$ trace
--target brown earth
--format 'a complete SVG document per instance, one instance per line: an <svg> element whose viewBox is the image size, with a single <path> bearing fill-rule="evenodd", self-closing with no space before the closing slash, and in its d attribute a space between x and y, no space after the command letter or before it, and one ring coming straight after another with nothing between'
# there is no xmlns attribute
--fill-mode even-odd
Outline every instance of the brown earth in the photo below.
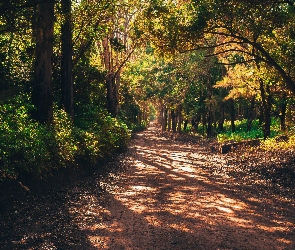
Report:
<svg viewBox="0 0 295 250"><path fill-rule="evenodd" d="M295 228L294 159L293 155L273 155L258 150L244 151L223 155L217 152L215 143L184 135L175 137L168 134L162 134L152 125L148 130L134 135L128 151L106 165L104 170L82 178L62 188L48 190L44 193L25 192L25 198L19 199L13 196L12 206L0 215L0 249L86 249L139 250L240 249L295 249Z"/></svg>

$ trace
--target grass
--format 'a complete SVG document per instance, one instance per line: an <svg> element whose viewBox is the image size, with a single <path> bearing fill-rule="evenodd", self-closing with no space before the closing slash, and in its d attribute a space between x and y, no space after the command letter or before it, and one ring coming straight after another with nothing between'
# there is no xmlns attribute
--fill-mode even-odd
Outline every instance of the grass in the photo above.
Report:
<svg viewBox="0 0 295 250"><path fill-rule="evenodd" d="M237 120L235 123L236 127L236 131L233 133L231 130L230 122L225 122L224 127L224 132L221 132L217 134L217 136L218 142L223 143L228 141L232 141L239 142L244 140L257 139L262 139L263 137L263 131L261 125L260 125L258 120L254 120L252 123L252 129L251 131L247 131L247 121L248 120L245 119L241 120ZM280 127L279 120L277 119L272 119L271 126L271 133L270 138L274 138L283 133L280 131Z"/></svg>

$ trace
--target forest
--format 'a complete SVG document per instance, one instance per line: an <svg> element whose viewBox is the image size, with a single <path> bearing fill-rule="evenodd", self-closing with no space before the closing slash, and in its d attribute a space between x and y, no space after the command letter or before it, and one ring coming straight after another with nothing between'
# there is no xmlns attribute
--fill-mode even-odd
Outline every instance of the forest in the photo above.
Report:
<svg viewBox="0 0 295 250"><path fill-rule="evenodd" d="M64 249L187 250L238 249L261 250L295 249L295 0L38 0L0 0L0 249Z"/></svg>
<svg viewBox="0 0 295 250"><path fill-rule="evenodd" d="M85 164L92 166L126 147L133 132L142 130L152 121L156 121L161 130L173 133L186 133L216 140L220 143L259 139L263 147L269 150L293 150L295 139L295 6L293 0L277 0L255 1L233 0L228 1L212 0L20 0L2 0L0 6L0 181L25 177L44 178L60 168L75 168Z"/></svg>

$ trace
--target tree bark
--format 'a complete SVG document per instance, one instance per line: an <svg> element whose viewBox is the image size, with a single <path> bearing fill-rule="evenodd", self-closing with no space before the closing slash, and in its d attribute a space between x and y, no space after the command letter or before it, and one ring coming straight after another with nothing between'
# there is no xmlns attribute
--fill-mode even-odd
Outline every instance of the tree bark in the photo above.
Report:
<svg viewBox="0 0 295 250"><path fill-rule="evenodd" d="M62 0L62 9L64 17L64 22L62 26L62 32L61 37L62 45L61 68L61 78L62 100L62 104L65 110L71 117L73 119L74 115L73 100L73 87L72 64L72 57L73 53L72 40L72 28L71 5L71 0Z"/></svg>
<svg viewBox="0 0 295 250"><path fill-rule="evenodd" d="M169 110L168 113L168 119L167 117L168 121L167 121L168 123L167 126L168 124L167 131L169 131L171 130L171 110Z"/></svg>
<svg viewBox="0 0 295 250"><path fill-rule="evenodd" d="M167 110L165 106L164 106L162 110L162 131L166 131L167 125Z"/></svg>
<svg viewBox="0 0 295 250"><path fill-rule="evenodd" d="M233 133L234 133L236 129L235 126L235 112L234 101L232 100L231 99L229 103L230 105L230 113L231 125L231 129Z"/></svg>
<svg viewBox="0 0 295 250"><path fill-rule="evenodd" d="M218 128L219 131L223 131L224 129L224 103L223 101L220 105L219 115Z"/></svg>
<svg viewBox="0 0 295 250"><path fill-rule="evenodd" d="M116 117L118 113L118 87L116 83L116 78L113 72L111 72L107 75L106 79L107 97L107 109L111 116Z"/></svg>
<svg viewBox="0 0 295 250"><path fill-rule="evenodd" d="M112 60L111 49L109 43L109 38L105 37L102 42L103 48L103 57L105 66L108 73L107 72L106 79L107 99L106 101L107 105L107 109L111 116L116 117L118 113L118 106L119 102L118 97L118 87L120 79L120 71L119 69L116 73L114 67L111 61Z"/></svg>
<svg viewBox="0 0 295 250"><path fill-rule="evenodd" d="M176 117L175 110L173 109L171 110L171 114L172 128L172 132L175 133L176 131L177 122L176 121Z"/></svg>
<svg viewBox="0 0 295 250"><path fill-rule="evenodd" d="M43 123L51 123L53 120L53 101L52 66L53 45L54 17L54 0L47 0L40 3L36 9L36 14L35 27L34 33L36 41L35 59L34 70L33 86L32 97L32 102L36 108L36 112L34 114L34 118L39 121Z"/></svg>
<svg viewBox="0 0 295 250"><path fill-rule="evenodd" d="M268 83L264 89L264 83L262 79L260 79L260 89L262 101L263 113L263 124L262 128L263 128L264 139L265 139L270 136L271 114L270 116L271 107L271 103L270 100L271 98L270 93L270 89Z"/></svg>
<svg viewBox="0 0 295 250"><path fill-rule="evenodd" d="M182 107L180 104L177 109L177 115L178 125L177 127L178 133L181 133L182 117Z"/></svg>
<svg viewBox="0 0 295 250"><path fill-rule="evenodd" d="M254 118L254 113L255 101L255 97L252 97L250 105L250 107L248 107L247 114L247 132L251 131L252 127L252 122Z"/></svg>
<svg viewBox="0 0 295 250"><path fill-rule="evenodd" d="M286 129L286 119L287 103L287 97L285 93L284 92L281 103L280 104L280 112L279 116L280 122L280 127L282 131L285 131Z"/></svg>
<svg viewBox="0 0 295 250"><path fill-rule="evenodd" d="M207 136L210 137L212 136L213 129L212 128L212 113L211 108L209 108L207 116L207 129L206 133L207 131Z"/></svg>

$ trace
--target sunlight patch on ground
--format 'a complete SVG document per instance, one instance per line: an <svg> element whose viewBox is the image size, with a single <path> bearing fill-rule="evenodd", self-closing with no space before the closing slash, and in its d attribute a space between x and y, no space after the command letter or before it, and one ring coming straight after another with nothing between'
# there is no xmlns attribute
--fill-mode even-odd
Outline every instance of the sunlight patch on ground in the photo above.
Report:
<svg viewBox="0 0 295 250"><path fill-rule="evenodd" d="M286 225L279 218L273 219L256 212L256 207L250 202L261 203L265 201L253 198L243 199L225 189L223 185L229 176L222 176L213 180L204 169L211 166L206 164L210 162L216 165L226 164L226 161L218 156L210 156L196 152L188 152L192 148L181 146L173 147L163 150L163 145L149 140L146 146L135 145L136 155L131 157L132 167L130 173L124 173L118 178L113 175L114 182L110 184L101 181L100 185L110 197L111 203L106 202L105 209L100 208L100 213L97 207L86 206L89 201L95 202L96 197L85 196L78 201L76 205L83 204L84 210L79 212L71 211L74 216L85 216L89 218L88 227L79 226L92 232L87 239L100 249L110 249L109 245L116 242L118 249L141 249L134 246L131 239L136 231L135 226L142 225L139 230L142 238L149 244L147 235L152 232L152 239L158 238L158 234L176 232L180 235L192 236L197 235L203 230L209 231L208 237L213 237L218 242L227 237L233 241L242 234L251 236L260 233L260 239L249 239L249 250L253 241L262 242L265 235L271 235L275 233L284 233L288 231L287 227L291 228L295 224L291 223ZM273 236L273 239L286 244L292 244L292 242L281 237ZM149 139L158 140L157 136ZM104 236L108 234L113 237ZM227 249L224 245L222 249Z"/></svg>
<svg viewBox="0 0 295 250"><path fill-rule="evenodd" d="M229 213L234 213L234 211L229 208L218 206L215 207L222 212Z"/></svg>

